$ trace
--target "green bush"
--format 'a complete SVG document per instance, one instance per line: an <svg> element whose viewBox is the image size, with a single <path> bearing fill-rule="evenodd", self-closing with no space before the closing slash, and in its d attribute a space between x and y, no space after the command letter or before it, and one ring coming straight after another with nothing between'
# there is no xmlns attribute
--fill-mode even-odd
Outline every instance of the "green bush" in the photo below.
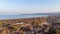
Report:
<svg viewBox="0 0 60 34"><path fill-rule="evenodd" d="M56 34L60 34L60 30L56 30Z"/></svg>
<svg viewBox="0 0 60 34"><path fill-rule="evenodd" d="M2 26L2 22L0 22L0 28Z"/></svg>

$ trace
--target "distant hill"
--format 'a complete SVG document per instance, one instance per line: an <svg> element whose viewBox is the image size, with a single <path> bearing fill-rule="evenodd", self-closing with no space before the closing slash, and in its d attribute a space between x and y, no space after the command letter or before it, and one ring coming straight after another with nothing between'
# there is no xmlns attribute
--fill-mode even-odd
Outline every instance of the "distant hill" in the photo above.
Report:
<svg viewBox="0 0 60 34"><path fill-rule="evenodd" d="M60 12L50 12L48 13L39 13L27 14L19 14L22 15L60 15Z"/></svg>
<svg viewBox="0 0 60 34"><path fill-rule="evenodd" d="M60 12L52 12L48 13L39 13L27 14L23 14L11 15L0 15L0 19L4 19L15 18L30 18L35 17L39 17L44 16L42 17L47 16L55 16L60 17Z"/></svg>

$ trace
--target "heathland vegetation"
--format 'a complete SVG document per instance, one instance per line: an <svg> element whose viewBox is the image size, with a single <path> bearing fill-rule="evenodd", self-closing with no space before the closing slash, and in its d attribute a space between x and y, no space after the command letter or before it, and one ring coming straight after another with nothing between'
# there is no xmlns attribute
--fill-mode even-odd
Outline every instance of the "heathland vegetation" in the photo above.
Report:
<svg viewBox="0 0 60 34"><path fill-rule="evenodd" d="M30 18L23 18L19 19L21 18L13 19L1 20L0 21L0 34L60 34L60 19L58 17L54 16L55 17L51 16L46 16L48 17L42 17Z"/></svg>

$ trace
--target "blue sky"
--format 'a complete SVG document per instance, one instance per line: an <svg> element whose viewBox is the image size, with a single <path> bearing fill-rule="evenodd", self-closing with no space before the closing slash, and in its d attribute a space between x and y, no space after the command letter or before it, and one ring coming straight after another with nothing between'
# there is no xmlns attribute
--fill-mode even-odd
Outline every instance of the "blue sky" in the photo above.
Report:
<svg viewBox="0 0 60 34"><path fill-rule="evenodd" d="M60 12L60 0L0 0L0 14L19 14L32 13L40 13L53 12Z"/></svg>

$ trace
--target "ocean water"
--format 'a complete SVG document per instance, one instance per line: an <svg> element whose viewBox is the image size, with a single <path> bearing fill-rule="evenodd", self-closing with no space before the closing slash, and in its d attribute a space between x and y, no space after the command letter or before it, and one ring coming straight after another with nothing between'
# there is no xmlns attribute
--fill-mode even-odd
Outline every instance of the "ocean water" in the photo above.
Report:
<svg viewBox="0 0 60 34"><path fill-rule="evenodd" d="M28 18L39 17L44 17L49 15L0 15L0 20L6 19L10 19L21 18Z"/></svg>

